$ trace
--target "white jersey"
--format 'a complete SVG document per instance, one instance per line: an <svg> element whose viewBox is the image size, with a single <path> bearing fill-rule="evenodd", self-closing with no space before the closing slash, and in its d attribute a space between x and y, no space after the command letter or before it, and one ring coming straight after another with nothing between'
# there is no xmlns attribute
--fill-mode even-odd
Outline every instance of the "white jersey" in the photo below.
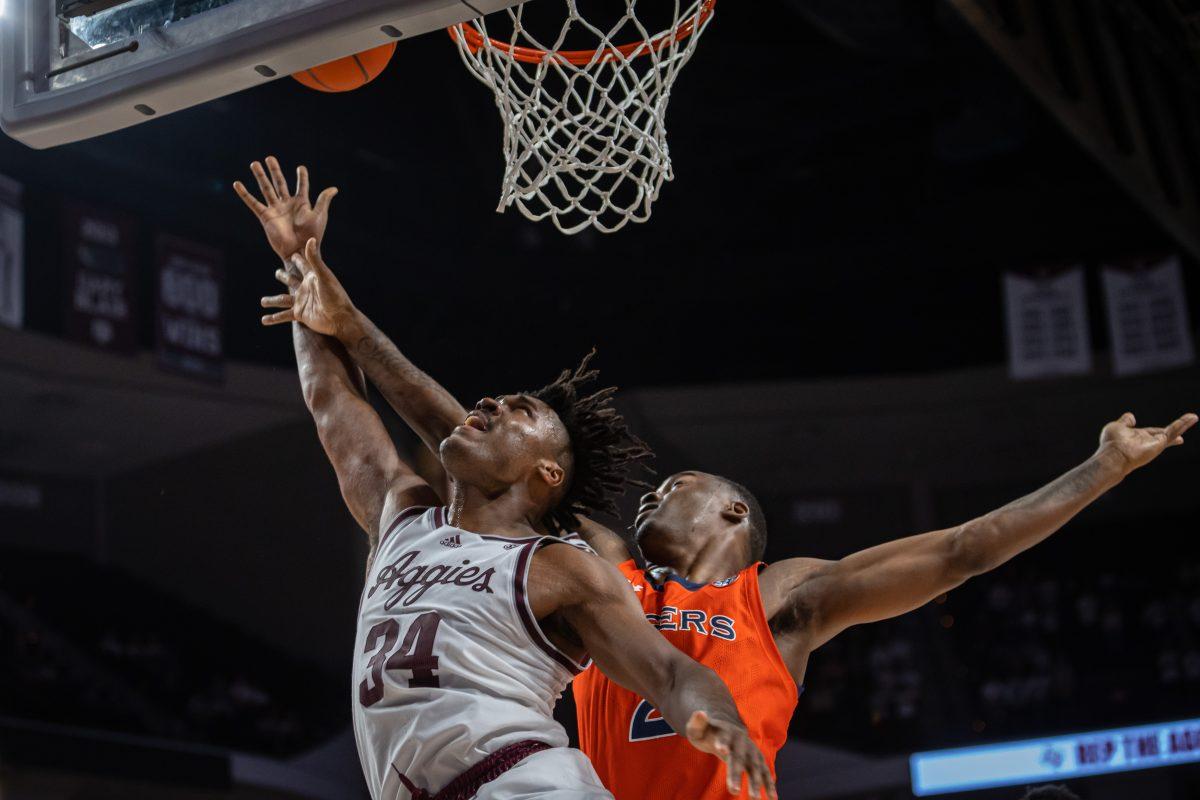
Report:
<svg viewBox="0 0 1200 800"><path fill-rule="evenodd" d="M552 716L554 705L569 682L583 667L554 647L541 631L528 603L526 586L530 561L540 545L562 541L551 537L512 538L474 534L448 525L444 508L412 508L401 512L382 534L361 600L355 649L353 715L357 744L370 793L375 800L406 800L409 796L400 779L401 772L415 786L435 792L493 752L522 740L536 740L558 748L567 746L568 736Z"/></svg>

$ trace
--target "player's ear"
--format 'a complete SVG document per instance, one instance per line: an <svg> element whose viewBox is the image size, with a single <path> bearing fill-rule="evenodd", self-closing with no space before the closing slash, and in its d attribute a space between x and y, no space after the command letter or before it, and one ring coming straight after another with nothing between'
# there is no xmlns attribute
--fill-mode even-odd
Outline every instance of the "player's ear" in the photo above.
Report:
<svg viewBox="0 0 1200 800"><path fill-rule="evenodd" d="M537 469L538 473L542 480L552 489L556 489L562 485L565 479L565 470L555 461L547 459L542 459L538 462Z"/></svg>
<svg viewBox="0 0 1200 800"><path fill-rule="evenodd" d="M737 524L746 519L749 515L749 508L747 504L740 500L730 500L722 511L722 516L732 524Z"/></svg>

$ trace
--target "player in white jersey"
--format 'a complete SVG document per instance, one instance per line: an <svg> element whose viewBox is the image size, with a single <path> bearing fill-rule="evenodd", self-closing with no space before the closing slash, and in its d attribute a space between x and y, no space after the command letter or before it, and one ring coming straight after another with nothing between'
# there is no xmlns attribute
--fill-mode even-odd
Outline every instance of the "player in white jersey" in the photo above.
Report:
<svg viewBox="0 0 1200 800"><path fill-rule="evenodd" d="M557 649L544 637L533 618L526 594L530 558L538 547L561 540L536 536L519 539L474 534L449 525L446 509L414 507L401 512L383 531L362 598L356 652L372 656L355 664L354 727L373 797L395 797L406 780L417 786L444 787L494 753L510 748L567 747L566 735L551 716L556 700L581 666ZM571 758L556 769L571 769L588 791L564 796L604 795L578 751L571 751ZM398 672L399 680L385 680L383 671Z"/></svg>
<svg viewBox="0 0 1200 800"><path fill-rule="evenodd" d="M613 496L628 484L628 469L650 455L611 405L612 389L581 397L579 390L596 375L584 365L537 392L482 399L470 414L422 372L391 360L382 370L372 349L378 332L359 314L317 251L332 194L324 191L315 207L308 202L307 176L302 167L292 196L276 162L268 158L269 177L259 164L252 165L266 204L237 184L238 193L256 215L285 266L275 276L289 286L289 294L263 298L263 306L286 309L264 317L264 324L291 323L304 396L349 508L370 538L371 552L360 612L355 672L355 729L368 786L376 800L440 800L611 799L583 755L566 747L566 734L550 717L555 699L590 657L609 677L654 703L666 721L699 749L725 760L731 793L748 783L752 796L776 796L766 761L751 740L724 683L711 671L683 655L650 626L619 572L602 560L545 532L570 530L580 513L615 510ZM349 359L353 351L373 376L404 374L427 389L424 406L408 413L463 420L434 445L455 485L451 510L443 510L437 494L402 461L365 394L362 372Z"/></svg>

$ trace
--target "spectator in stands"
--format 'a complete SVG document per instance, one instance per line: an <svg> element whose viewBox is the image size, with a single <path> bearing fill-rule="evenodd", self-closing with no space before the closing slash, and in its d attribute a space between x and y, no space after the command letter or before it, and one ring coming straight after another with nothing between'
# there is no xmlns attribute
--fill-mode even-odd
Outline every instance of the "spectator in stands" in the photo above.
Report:
<svg viewBox="0 0 1200 800"><path fill-rule="evenodd" d="M1022 800L1081 800L1078 796L1071 791L1064 785L1047 785L1029 788Z"/></svg>

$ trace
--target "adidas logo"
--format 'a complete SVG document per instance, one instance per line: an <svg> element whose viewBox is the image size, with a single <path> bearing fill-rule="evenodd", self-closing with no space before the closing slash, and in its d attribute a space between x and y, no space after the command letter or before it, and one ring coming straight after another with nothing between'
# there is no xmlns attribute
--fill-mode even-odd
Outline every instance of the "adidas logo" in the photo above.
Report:
<svg viewBox="0 0 1200 800"><path fill-rule="evenodd" d="M440 544L445 547L452 548L457 548L462 546L461 537L460 533L440 540Z"/></svg>

